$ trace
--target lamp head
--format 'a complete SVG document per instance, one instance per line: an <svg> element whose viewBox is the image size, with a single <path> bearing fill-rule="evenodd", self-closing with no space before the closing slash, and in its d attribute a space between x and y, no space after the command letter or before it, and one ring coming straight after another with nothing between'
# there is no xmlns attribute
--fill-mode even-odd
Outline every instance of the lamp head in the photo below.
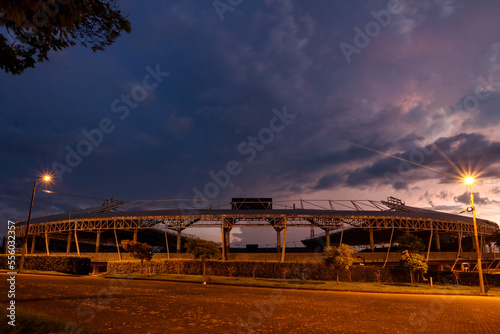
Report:
<svg viewBox="0 0 500 334"><path fill-rule="evenodd" d="M474 178L470 176L469 176L465 178L464 181L466 184L471 186L474 182Z"/></svg>

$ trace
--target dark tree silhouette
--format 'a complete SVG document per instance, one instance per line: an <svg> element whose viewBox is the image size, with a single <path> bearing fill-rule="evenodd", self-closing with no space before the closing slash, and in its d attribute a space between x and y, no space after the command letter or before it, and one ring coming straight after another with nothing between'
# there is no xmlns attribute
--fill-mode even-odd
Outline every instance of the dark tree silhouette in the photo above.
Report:
<svg viewBox="0 0 500 334"><path fill-rule="evenodd" d="M185 247L189 253L192 253L196 259L206 260L207 259L214 259L219 257L220 250L219 249L219 245L214 242L206 240L196 239L192 238L188 238Z"/></svg>
<svg viewBox="0 0 500 334"><path fill-rule="evenodd" d="M399 250L403 252L403 251L407 250L412 253L416 253L421 252L425 250L425 247L417 236L407 233L404 234L399 236L397 240L396 241L399 245Z"/></svg>
<svg viewBox="0 0 500 334"><path fill-rule="evenodd" d="M136 258L141 260L141 264L142 264L144 260L150 261L152 258L154 254L151 247L146 243L142 243L128 240L122 240L121 242L122 246L124 249L129 251L132 257Z"/></svg>
<svg viewBox="0 0 500 334"><path fill-rule="evenodd" d="M35 67L35 63L48 60L48 51L58 51L73 46L78 43L95 51L104 50L105 46L111 45L120 35L122 31L131 32L130 22L122 16L116 0L106 0L102 1L92 0L22 0L18 1L0 0L0 68L4 69L7 73L20 74L29 67Z"/></svg>

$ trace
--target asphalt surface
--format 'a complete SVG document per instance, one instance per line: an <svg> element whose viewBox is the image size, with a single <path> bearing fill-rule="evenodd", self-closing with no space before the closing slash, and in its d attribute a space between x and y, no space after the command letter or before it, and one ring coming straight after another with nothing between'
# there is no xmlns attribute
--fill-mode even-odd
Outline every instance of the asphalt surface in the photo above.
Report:
<svg viewBox="0 0 500 334"><path fill-rule="evenodd" d="M70 329L73 322L103 333L479 333L500 334L500 298L492 297L408 295L367 293L311 291L226 286L134 280L107 279L96 277L73 277L30 275L17 275L16 290L16 304L19 309L25 309L47 314L67 321ZM7 274L0 274L0 302L7 302Z"/></svg>

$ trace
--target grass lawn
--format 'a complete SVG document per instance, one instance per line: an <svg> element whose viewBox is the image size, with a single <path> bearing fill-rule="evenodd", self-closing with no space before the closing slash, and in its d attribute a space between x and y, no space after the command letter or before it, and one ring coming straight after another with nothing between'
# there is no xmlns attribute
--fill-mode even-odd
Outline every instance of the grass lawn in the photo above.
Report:
<svg viewBox="0 0 500 334"><path fill-rule="evenodd" d="M435 284L432 288L429 284L422 283L417 285L408 283L389 283L341 282L338 284L333 281L320 281L289 279L291 280L259 278L235 277L224 277L212 276L208 277L193 275L161 275L149 276L140 274L124 275L120 275L104 274L103 277L110 278L120 278L143 279L160 280L201 283L206 282L209 284L221 284L238 285L262 287L274 287L294 289L302 289L342 291L401 293L436 294L455 294L460 295L479 294L479 287L447 285L439 285ZM491 295L500 297L500 288L492 288L487 292Z"/></svg>
<svg viewBox="0 0 500 334"><path fill-rule="evenodd" d="M8 304L0 303L0 316L3 320L0 323L0 333L11 334L40 334L55 333L53 334L66 333L93 334L97 334L97 332L90 331L78 326L77 324L65 322L48 316L30 311L20 310L16 308L15 315L15 326L8 325L9 318L7 318L8 312L7 308Z"/></svg>

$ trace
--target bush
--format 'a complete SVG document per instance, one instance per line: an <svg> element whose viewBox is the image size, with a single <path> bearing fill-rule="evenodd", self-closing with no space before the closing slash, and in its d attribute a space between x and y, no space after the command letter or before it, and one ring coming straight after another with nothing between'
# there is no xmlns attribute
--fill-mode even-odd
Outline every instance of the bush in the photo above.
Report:
<svg viewBox="0 0 500 334"><path fill-rule="evenodd" d="M460 272L458 275L458 283L462 285L473 286L479 286L479 276L477 272ZM500 287L500 274L484 274L484 285L491 287Z"/></svg>
<svg viewBox="0 0 500 334"><path fill-rule="evenodd" d="M425 275L428 269L428 265L425 261L425 259L422 255L415 253L411 253L407 250L402 251L402 257L400 261L401 266L405 269L410 273L410 277L411 283L414 283L414 273L417 273L417 284L420 275Z"/></svg>
<svg viewBox="0 0 500 334"><path fill-rule="evenodd" d="M325 256L324 260L325 264L331 266L337 274L336 276L337 284L339 281L339 277L342 272L347 272L353 263L353 251L347 244L342 244L337 247L330 247L332 246L325 247L324 252L323 250Z"/></svg>
<svg viewBox="0 0 500 334"><path fill-rule="evenodd" d="M348 271L343 270L337 271L329 265L322 263L268 262L245 261L195 260L174 259L170 260L151 260L151 267L156 274L204 275L204 262L206 266L206 272L213 276L269 278L276 279L304 279L330 281L335 281L338 273L340 281L365 282L381 282L385 283L410 282L410 273L401 267L391 268L386 268L371 266L351 266ZM135 260L129 261L112 261L108 263L108 274L123 274L142 273L141 261ZM455 276L451 271L428 271L425 277L433 277L433 283L450 284L456 283ZM459 273L459 283L465 285L478 285L478 273ZM491 287L500 286L500 275L485 275L485 284Z"/></svg>
<svg viewBox="0 0 500 334"><path fill-rule="evenodd" d="M121 242L123 249L128 250L130 254L133 258L140 259L141 263L145 260L150 261L152 258L154 254L152 248L146 243L142 243L134 241L126 240L122 240Z"/></svg>
<svg viewBox="0 0 500 334"><path fill-rule="evenodd" d="M356 266L352 267L347 271L341 269L337 270L329 265L322 263L268 262L244 261L196 260L172 259L174 260L151 260L151 269L157 274L203 275L203 263L205 262L207 272L214 276L249 277L283 279L336 280L338 273L340 281L367 282L393 282L397 280L393 276L397 273L396 277L405 279L405 281L409 281L409 276L404 273L401 269L390 269L378 267L362 266ZM142 269L139 261L130 260L132 261L112 261L108 263L108 273L113 274L125 274L140 273Z"/></svg>
<svg viewBox="0 0 500 334"><path fill-rule="evenodd" d="M219 258L220 252L218 244L212 241L204 240L200 239L188 238L185 247L189 253L192 253L196 259L200 259L204 260L209 259L215 259Z"/></svg>
<svg viewBox="0 0 500 334"><path fill-rule="evenodd" d="M89 257L67 256L34 256L26 255L23 269L28 270L50 271L54 271L71 274L84 275L88 275L90 272L90 264L91 260ZM6 269L11 270L8 266L8 255L0 255L0 269ZM16 269L17 271L21 256L16 256Z"/></svg>

